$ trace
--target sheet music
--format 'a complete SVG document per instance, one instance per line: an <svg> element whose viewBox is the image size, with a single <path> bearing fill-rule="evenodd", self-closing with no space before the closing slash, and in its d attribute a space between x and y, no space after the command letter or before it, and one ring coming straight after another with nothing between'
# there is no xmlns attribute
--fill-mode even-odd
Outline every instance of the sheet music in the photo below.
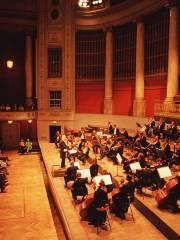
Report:
<svg viewBox="0 0 180 240"><path fill-rule="evenodd" d="M172 176L172 174L170 169L167 165L166 167L163 167L157 168L158 173L160 178L163 178Z"/></svg>
<svg viewBox="0 0 180 240"><path fill-rule="evenodd" d="M90 169L80 169L76 171L81 173L81 178L90 178L91 177L90 170Z"/></svg>
<svg viewBox="0 0 180 240"><path fill-rule="evenodd" d="M120 154L118 152L116 156L116 157L119 164L123 163L122 162L122 158Z"/></svg>
<svg viewBox="0 0 180 240"><path fill-rule="evenodd" d="M79 170L80 168L80 163L77 161L73 163L74 165L74 166L78 167Z"/></svg>
<svg viewBox="0 0 180 240"><path fill-rule="evenodd" d="M109 174L105 175L97 176L94 178L97 186L99 186L99 182L102 180L104 180L105 185L109 185L112 184L111 176Z"/></svg>
<svg viewBox="0 0 180 240"><path fill-rule="evenodd" d="M77 150L73 149L67 151L71 154L73 154L77 153Z"/></svg>
<svg viewBox="0 0 180 240"><path fill-rule="evenodd" d="M130 164L129 163L130 168L132 171L141 170L142 169L139 162L135 162Z"/></svg>

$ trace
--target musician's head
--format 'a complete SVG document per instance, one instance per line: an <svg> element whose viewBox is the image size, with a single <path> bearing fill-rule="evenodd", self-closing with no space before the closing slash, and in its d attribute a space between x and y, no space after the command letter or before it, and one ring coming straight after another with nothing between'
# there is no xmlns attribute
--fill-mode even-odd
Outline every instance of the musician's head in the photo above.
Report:
<svg viewBox="0 0 180 240"><path fill-rule="evenodd" d="M105 186L105 183L103 179L101 179L99 183L99 187L101 187Z"/></svg>
<svg viewBox="0 0 180 240"><path fill-rule="evenodd" d="M132 176L128 175L127 175L126 179L127 181L131 181L132 180Z"/></svg>
<svg viewBox="0 0 180 240"><path fill-rule="evenodd" d="M81 178L81 173L79 172L77 172L76 176L77 178Z"/></svg>
<svg viewBox="0 0 180 240"><path fill-rule="evenodd" d="M92 160L93 164L97 164L97 159L95 158Z"/></svg>
<svg viewBox="0 0 180 240"><path fill-rule="evenodd" d="M66 135L62 135L62 140L65 141L66 141L67 137L66 139Z"/></svg>
<svg viewBox="0 0 180 240"><path fill-rule="evenodd" d="M102 171L102 175L106 175L108 173L107 170L108 169L103 169Z"/></svg>
<svg viewBox="0 0 180 240"><path fill-rule="evenodd" d="M138 155L138 159L142 159L146 157L145 156L141 151Z"/></svg>

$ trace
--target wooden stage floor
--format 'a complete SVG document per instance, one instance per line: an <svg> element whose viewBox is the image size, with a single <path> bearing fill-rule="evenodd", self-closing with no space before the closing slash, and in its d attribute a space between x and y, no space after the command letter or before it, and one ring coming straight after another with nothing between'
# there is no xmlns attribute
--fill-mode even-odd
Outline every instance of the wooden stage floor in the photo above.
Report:
<svg viewBox="0 0 180 240"><path fill-rule="evenodd" d="M116 217L112 214L110 214L110 219L112 231L101 230L98 235L96 229L85 221L81 221L79 214L79 205L75 204L72 199L70 190L64 187L64 181L63 177L52 177L52 166L60 164L60 156L59 151L54 144L43 141L39 142L43 159L46 167L47 173L49 177L49 181L54 198L58 209L62 218L64 226L68 239L78 240L95 239L110 239L114 240L120 238L124 240L147 239L147 240L164 239L168 239L139 211L133 206L132 206L135 219L134 223L130 214L128 213L125 220L121 221L120 219ZM146 203L152 210L166 221L171 224L171 227L180 234L179 222L178 222L180 214L173 214L166 211L162 211L157 208L154 198L150 197L144 197L136 195L140 202ZM105 158L101 160L98 160L98 164L104 169L108 169L115 178L119 181L125 175L122 171L122 166L118 166L111 164L113 163ZM82 166L83 168L88 166Z"/></svg>

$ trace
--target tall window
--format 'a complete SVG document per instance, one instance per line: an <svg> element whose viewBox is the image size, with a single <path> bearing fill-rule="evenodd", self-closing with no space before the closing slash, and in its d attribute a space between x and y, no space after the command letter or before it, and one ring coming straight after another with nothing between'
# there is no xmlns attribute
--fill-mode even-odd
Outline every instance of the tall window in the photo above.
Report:
<svg viewBox="0 0 180 240"><path fill-rule="evenodd" d="M169 11L167 10L163 10L163 11L147 17L145 20L145 75L150 75L159 74L159 76L162 74L167 74L168 60L168 45L169 23Z"/></svg>
<svg viewBox="0 0 180 240"><path fill-rule="evenodd" d="M62 108L62 95L61 91L50 91L49 94L49 104L50 108Z"/></svg>
<svg viewBox="0 0 180 240"><path fill-rule="evenodd" d="M48 48L48 78L51 78L62 77L62 48L58 48L52 47L54 48Z"/></svg>
<svg viewBox="0 0 180 240"><path fill-rule="evenodd" d="M115 80L126 79L134 79L135 77L135 71L136 51L136 28L135 24L130 24L122 26L113 28L113 77Z"/></svg>
<svg viewBox="0 0 180 240"><path fill-rule="evenodd" d="M104 75L105 55L105 33L102 31L80 31L76 33L76 79L79 80L100 80L104 79Z"/></svg>

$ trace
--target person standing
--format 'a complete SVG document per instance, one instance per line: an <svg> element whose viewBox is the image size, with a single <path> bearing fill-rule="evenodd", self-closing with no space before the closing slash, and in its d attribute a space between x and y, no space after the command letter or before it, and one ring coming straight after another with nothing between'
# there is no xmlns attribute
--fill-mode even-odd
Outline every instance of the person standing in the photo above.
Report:
<svg viewBox="0 0 180 240"><path fill-rule="evenodd" d="M113 127L111 123L112 122L108 122L108 132L109 134L113 134Z"/></svg>
<svg viewBox="0 0 180 240"><path fill-rule="evenodd" d="M60 150L61 164L61 168L65 168L65 161L67 150L66 140L66 136L64 135L62 135L62 139L60 141L59 146Z"/></svg>

